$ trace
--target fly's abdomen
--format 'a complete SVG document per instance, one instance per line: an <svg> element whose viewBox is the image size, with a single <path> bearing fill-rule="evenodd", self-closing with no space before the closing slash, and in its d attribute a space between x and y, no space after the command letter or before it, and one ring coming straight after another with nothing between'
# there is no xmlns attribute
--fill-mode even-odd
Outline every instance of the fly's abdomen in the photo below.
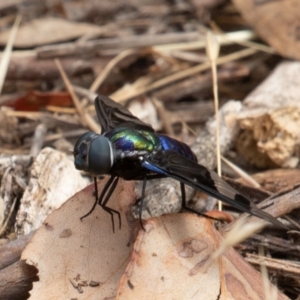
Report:
<svg viewBox="0 0 300 300"><path fill-rule="evenodd" d="M180 154L189 159L197 162L197 159L195 155L189 146L182 142L180 142L167 136L162 135L158 135L160 142L161 145L163 150L173 150Z"/></svg>

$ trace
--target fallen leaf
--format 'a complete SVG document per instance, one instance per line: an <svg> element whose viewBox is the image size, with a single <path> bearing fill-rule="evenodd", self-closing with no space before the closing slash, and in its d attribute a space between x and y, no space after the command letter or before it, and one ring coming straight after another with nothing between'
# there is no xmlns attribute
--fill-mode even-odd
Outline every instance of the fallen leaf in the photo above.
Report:
<svg viewBox="0 0 300 300"><path fill-rule="evenodd" d="M210 257L219 246L222 239L210 220L190 214L174 214L150 219L144 224L146 231L140 231L134 246L132 257L124 275L121 280L117 299L157 299L204 299L208 300L223 299L265 299L263 283L261 275L240 256L233 248L229 248L218 260L209 263ZM278 292L278 299L287 299L284 295Z"/></svg>
<svg viewBox="0 0 300 300"><path fill-rule="evenodd" d="M18 111L38 111L46 108L44 106L51 106L68 107L72 106L72 101L69 93L65 92L59 92L55 91L47 92L41 92L37 90L29 92L21 97L14 100L10 102L7 106L12 107Z"/></svg>
<svg viewBox="0 0 300 300"><path fill-rule="evenodd" d="M300 59L300 34L299 30L300 26L300 2L297 0L282 1L262 0L233 0L233 2L244 18L254 29L260 37L277 50L281 55L298 60Z"/></svg>
<svg viewBox="0 0 300 300"><path fill-rule="evenodd" d="M101 27L94 25L82 22L78 23L65 20L57 18L51 18L49 17L47 18L36 19L24 24L19 28L14 44L15 47L28 48L37 46L42 45L67 41L80 37L86 34L95 34L101 32ZM0 45L6 45L10 31L6 31L0 34Z"/></svg>
<svg viewBox="0 0 300 300"><path fill-rule="evenodd" d="M118 227L118 219L115 215L116 230L113 234L110 215L98 206L94 210L92 214L80 221L80 218L90 210L94 202L94 188L93 184L76 194L48 217L41 228L37 231L31 242L22 253L22 259L35 266L38 270L39 281L34 283L30 300L63 299L110 299L116 296L119 281L129 260L135 235L134 230L139 223L138 221L128 221L125 215L129 206L135 199L132 182L119 182L109 202L109 206L121 211L122 225L121 231ZM103 180L98 185L98 190L102 190L107 180Z"/></svg>

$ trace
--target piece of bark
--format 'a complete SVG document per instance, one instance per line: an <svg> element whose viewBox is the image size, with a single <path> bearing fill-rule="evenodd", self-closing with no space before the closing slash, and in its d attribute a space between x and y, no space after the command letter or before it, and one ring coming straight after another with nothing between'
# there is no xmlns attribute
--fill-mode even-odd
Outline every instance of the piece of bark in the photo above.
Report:
<svg viewBox="0 0 300 300"><path fill-rule="evenodd" d="M28 170L32 164L33 160L30 156L26 155L21 156L17 155L2 155L0 158L0 179L1 177L0 192L0 237L4 236L11 231L11 227L15 220L15 207L18 201L21 197L27 184Z"/></svg>
<svg viewBox="0 0 300 300"><path fill-rule="evenodd" d="M265 236L257 234L253 234L250 238L243 242L243 246L244 244L249 252L255 250L259 247L264 246L262 247L267 247L268 251L272 253L276 253L276 255L288 255L289 258L295 260L299 260L300 258L300 246L297 244L293 244L293 242L280 238L272 236Z"/></svg>
<svg viewBox="0 0 300 300"><path fill-rule="evenodd" d="M243 109L239 116L239 125L242 129L236 141L236 147L239 153L254 165L261 168L278 166L285 167L294 167L299 163L300 140L300 135L299 131L300 123L300 106L299 102L300 70L300 62L289 62L285 61L279 65L269 77L245 99Z"/></svg>
<svg viewBox="0 0 300 300"><path fill-rule="evenodd" d="M19 236L26 234L39 227L47 216L55 209L57 208L76 192L81 189L86 185L86 181L75 168L73 162L68 159L66 155L50 148L44 148L38 156L31 169L31 173L29 183L23 195L17 216L15 225L17 234Z"/></svg>
<svg viewBox="0 0 300 300"><path fill-rule="evenodd" d="M274 258L259 256L251 253L247 253L245 259L250 263L255 266L263 265L267 267L268 270L276 271L278 273L291 278L295 278L300 279L300 272L299 263L294 262L285 260L273 259Z"/></svg>
<svg viewBox="0 0 300 300"><path fill-rule="evenodd" d="M34 267L26 264L25 261L19 260L4 269L0 270L0 300L4 300L8 299L13 300L17 300L28 299L29 295L29 292L32 288L33 282L38 280L37 269Z"/></svg>
<svg viewBox="0 0 300 300"><path fill-rule="evenodd" d="M5 245L0 248L0 272L1 274L1 270L11 265L19 260L21 256L21 254L24 249L30 241L34 233L35 232L32 232L28 234L23 236L18 239L12 241ZM1 296L1 291L0 294Z"/></svg>

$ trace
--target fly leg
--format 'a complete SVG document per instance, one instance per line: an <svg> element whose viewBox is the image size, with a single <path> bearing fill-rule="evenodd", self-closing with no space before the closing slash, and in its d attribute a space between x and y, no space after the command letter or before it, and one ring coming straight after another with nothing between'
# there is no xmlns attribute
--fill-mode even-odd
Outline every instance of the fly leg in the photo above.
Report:
<svg viewBox="0 0 300 300"><path fill-rule="evenodd" d="M140 224L143 230L145 231L145 229L142 222L142 217L143 203L145 196L145 192L147 180L147 178L146 176L143 180L142 192L141 197L139 200L140 204L139 211L139 218Z"/></svg>
<svg viewBox="0 0 300 300"><path fill-rule="evenodd" d="M217 221L218 221L218 219L211 217L205 214L199 212L191 208L186 205L186 198L185 187L184 183L180 182L181 193L182 197L182 201L181 205L184 210L191 212L204 217L210 219Z"/></svg>
<svg viewBox="0 0 300 300"><path fill-rule="evenodd" d="M150 174L152 175L148 175L145 177L143 179L142 191L141 196L140 198L136 200L135 205L139 204L139 220L142 228L145 232L145 229L142 222L142 216L143 204L145 197L146 186L147 180L150 180L164 178L165 176L166 175L156 174Z"/></svg>
<svg viewBox="0 0 300 300"><path fill-rule="evenodd" d="M100 197L98 199L98 192L97 179L98 178L94 177L95 195L95 201L92 207L89 212L80 218L81 221L92 213L96 207L97 204L101 205L102 200L106 192L112 183L115 177L112 176L107 182L104 188L101 193Z"/></svg>
<svg viewBox="0 0 300 300"><path fill-rule="evenodd" d="M102 203L100 201L100 197L99 200L99 205L107 212L111 215L112 226L113 228L113 232L115 232L114 223L113 213L117 214L118 215L119 223L119 229L121 229L121 217L120 212L119 212L116 210L106 206L106 205L112 194L115 189L119 179L119 177L112 176L109 181L111 180L110 186L109 190ZM108 184L108 182L103 191L107 192L108 187L107 186ZM104 196L104 193L102 192L102 193ZM107 187L107 190L106 188Z"/></svg>

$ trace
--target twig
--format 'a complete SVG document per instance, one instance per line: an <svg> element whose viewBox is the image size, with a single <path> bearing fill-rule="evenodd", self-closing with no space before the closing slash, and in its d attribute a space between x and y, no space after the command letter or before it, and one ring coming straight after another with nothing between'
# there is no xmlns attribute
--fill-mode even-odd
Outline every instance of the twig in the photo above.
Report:
<svg viewBox="0 0 300 300"><path fill-rule="evenodd" d="M140 53L141 51L137 49L131 49L122 52L111 60L110 61L105 67L102 71L96 78L92 84L89 90L92 92L96 92L107 77L113 68L121 61L125 58L131 55L136 53Z"/></svg>
<svg viewBox="0 0 300 300"><path fill-rule="evenodd" d="M100 128L99 126L88 113L86 113L82 107L80 102L74 91L72 86L67 77L58 59L55 59L55 62L60 72L66 86L70 94L75 106L83 124L83 125L87 125L92 131L96 132L100 132Z"/></svg>
<svg viewBox="0 0 300 300"><path fill-rule="evenodd" d="M174 132L171 125L170 121L167 117L167 116L163 103L154 97L152 97L153 104L154 104L161 119L163 124L163 126L167 134L171 136L174 136Z"/></svg>
<svg viewBox="0 0 300 300"><path fill-rule="evenodd" d="M172 33L149 35L143 35L129 36L114 38L110 38L88 41L84 43L65 43L57 45L50 45L38 47L36 49L37 56L41 58L49 58L65 56L72 56L100 51L102 55L108 55L117 54L127 49L151 47L153 51L162 52L166 52L176 50L193 50L205 48L205 35L201 34L198 32ZM255 38L253 31L245 30L231 33L218 35L218 40L220 44L224 45Z"/></svg>

